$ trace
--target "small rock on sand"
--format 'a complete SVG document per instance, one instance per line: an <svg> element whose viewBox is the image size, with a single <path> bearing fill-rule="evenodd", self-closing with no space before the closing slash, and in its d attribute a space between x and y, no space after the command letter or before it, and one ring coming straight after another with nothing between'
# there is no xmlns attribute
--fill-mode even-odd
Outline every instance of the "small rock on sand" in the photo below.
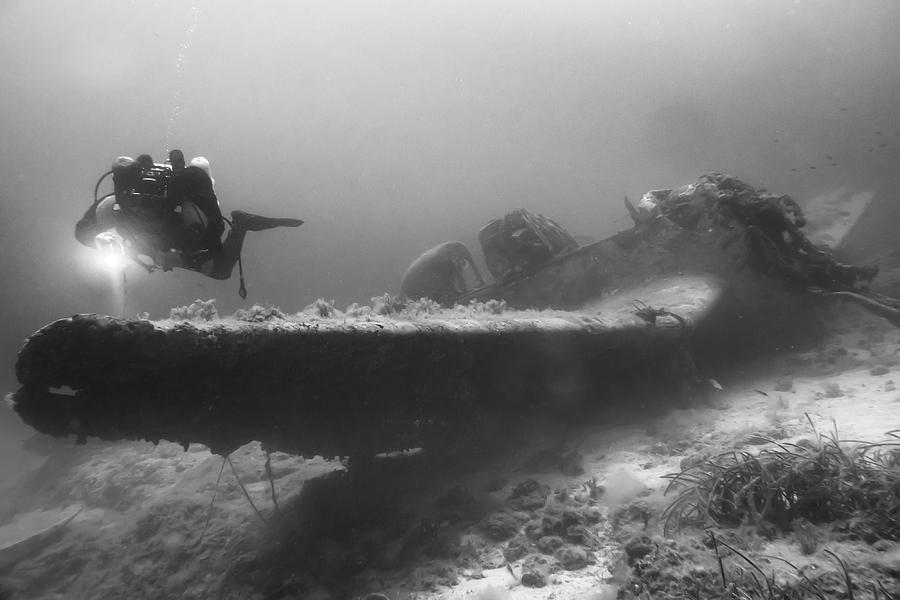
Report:
<svg viewBox="0 0 900 600"><path fill-rule="evenodd" d="M836 398L841 397L844 395L838 384L831 382L823 384L824 393L826 397L831 398Z"/></svg>
<svg viewBox="0 0 900 600"><path fill-rule="evenodd" d="M776 380L774 388L775 391L786 392L793 390L793 378L786 376L780 378Z"/></svg>

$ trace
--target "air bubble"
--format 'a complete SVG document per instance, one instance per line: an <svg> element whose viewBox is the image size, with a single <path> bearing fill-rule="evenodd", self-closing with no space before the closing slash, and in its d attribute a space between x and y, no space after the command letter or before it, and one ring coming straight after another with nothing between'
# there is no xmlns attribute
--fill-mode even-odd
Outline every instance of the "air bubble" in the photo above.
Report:
<svg viewBox="0 0 900 600"><path fill-rule="evenodd" d="M179 45L179 51L175 63L176 81L173 87L172 110L167 125L165 139L165 149L167 153L171 150L172 142L176 127L180 119L183 90L183 70L185 59L192 45L194 35L197 29L201 12L200 8L195 5L190 8L190 20L185 32L184 40Z"/></svg>

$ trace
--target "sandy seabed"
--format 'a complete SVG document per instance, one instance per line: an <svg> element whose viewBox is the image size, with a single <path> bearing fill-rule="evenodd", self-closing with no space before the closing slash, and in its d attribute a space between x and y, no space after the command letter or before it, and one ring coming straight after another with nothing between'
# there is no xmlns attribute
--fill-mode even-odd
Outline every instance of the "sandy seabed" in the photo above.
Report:
<svg viewBox="0 0 900 600"><path fill-rule="evenodd" d="M427 466L428 476L400 475L395 486L387 473L377 484L340 488L354 500L329 500L328 487L317 502L299 500L307 481L339 481L343 467L339 461L272 454L268 473L265 452L255 443L231 453L233 467L201 446L131 443L74 445L66 440L51 446L40 466L22 476L0 502L0 565L12 544L80 510L66 528L39 542L0 572L0 599L220 598L231 599L361 598L378 593L390 599L638 598L694 597L687 584L719 569L704 530L687 528L663 535L663 511L674 498L663 494L671 475L688 463L736 449L756 453L777 441L785 445L826 433L847 440L879 441L900 428L900 392L897 388L900 333L877 319L851 310L816 347L757 363L720 379L723 387L699 406L624 416L600 415L561 427L522 423L514 443L474 466ZM830 552L845 560L857 600L900 594L900 545L873 532L862 535L849 524L825 523L768 532L746 525L713 530L784 586L804 577L834 576L831 597L847 597L842 571ZM653 578L670 580L669 595L647 591ZM730 574L742 561L732 554L724 564ZM425 461L425 457L400 457L394 471L405 469L402 461ZM672 591L683 578L683 595ZM366 495L392 501L387 507ZM869 591L877 581L885 592Z"/></svg>

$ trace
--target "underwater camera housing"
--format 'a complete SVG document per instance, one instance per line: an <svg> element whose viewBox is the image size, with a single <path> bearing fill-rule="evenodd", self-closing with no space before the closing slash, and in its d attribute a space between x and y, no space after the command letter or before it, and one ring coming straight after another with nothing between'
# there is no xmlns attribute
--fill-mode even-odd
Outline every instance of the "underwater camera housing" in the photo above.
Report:
<svg viewBox="0 0 900 600"><path fill-rule="evenodd" d="M170 166L163 164L154 164L149 168L138 168L139 172L133 174L122 188L116 192L117 201L123 209L141 212L158 212L166 209L168 204L170 186L170 182L173 172Z"/></svg>

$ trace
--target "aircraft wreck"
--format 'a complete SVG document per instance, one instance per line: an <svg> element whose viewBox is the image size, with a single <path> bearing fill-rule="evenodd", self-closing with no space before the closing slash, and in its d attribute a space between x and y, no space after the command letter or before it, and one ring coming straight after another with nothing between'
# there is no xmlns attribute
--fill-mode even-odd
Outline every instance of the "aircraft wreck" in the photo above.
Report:
<svg viewBox="0 0 900 600"><path fill-rule="evenodd" d="M437 285L452 286L443 310L434 302L393 301L393 306L342 313L328 306L294 315L254 312L216 320L125 320L99 315L77 315L49 324L27 339L15 368L21 386L12 396L13 407L30 426L50 435L202 443L222 455L254 439L269 449L304 455L370 457L376 453L457 442L479 428L508 422L508 416L612 401L627 386L650 384L677 390L698 382L688 350L697 338L777 344L813 317L809 307L834 297L854 301L900 325L898 302L868 291L878 269L840 263L804 235L805 217L790 197L770 195L726 175L712 174L682 188L649 192L635 205L625 200L635 226L609 238L579 247L551 221L518 211L510 222L492 222L480 236L493 283L467 287L462 269L477 268L466 261L443 264ZM528 246L518 254L510 244Z"/></svg>

